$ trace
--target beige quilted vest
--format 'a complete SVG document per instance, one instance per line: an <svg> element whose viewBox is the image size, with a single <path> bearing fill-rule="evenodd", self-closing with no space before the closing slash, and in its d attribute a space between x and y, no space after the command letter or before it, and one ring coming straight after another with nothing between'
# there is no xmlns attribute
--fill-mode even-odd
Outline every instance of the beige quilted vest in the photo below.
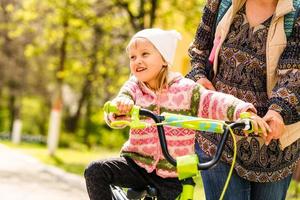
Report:
<svg viewBox="0 0 300 200"><path fill-rule="evenodd" d="M270 96L273 88L277 82L276 69L280 56L285 48L287 43L284 28L284 15L294 10L292 0L279 0L275 11L275 15L272 20L269 29L266 48L267 80L267 90L268 96ZM246 0L232 0L232 6L228 10L220 22L217 27L216 32L215 38L220 38L220 42L216 49L216 55L219 55L220 48L226 37L229 31L229 29L235 15L241 7L242 7ZM295 141L300 138L300 122L298 122L293 124L285 126L287 127L286 131L280 139L281 148L283 149L291 144ZM217 71L218 63L218 56L215 56L214 65L213 67L215 72Z"/></svg>

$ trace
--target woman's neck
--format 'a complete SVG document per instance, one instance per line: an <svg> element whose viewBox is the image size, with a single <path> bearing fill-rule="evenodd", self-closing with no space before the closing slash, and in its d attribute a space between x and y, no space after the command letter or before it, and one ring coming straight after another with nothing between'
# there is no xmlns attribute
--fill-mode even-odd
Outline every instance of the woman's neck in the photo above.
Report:
<svg viewBox="0 0 300 200"><path fill-rule="evenodd" d="M259 25L272 16L276 10L277 0L247 0L246 3L246 16L250 27L255 27Z"/></svg>
<svg viewBox="0 0 300 200"><path fill-rule="evenodd" d="M275 6L275 8L278 2L278 0L247 0L250 1L254 2L258 5L260 5L269 6L267 7L271 6Z"/></svg>

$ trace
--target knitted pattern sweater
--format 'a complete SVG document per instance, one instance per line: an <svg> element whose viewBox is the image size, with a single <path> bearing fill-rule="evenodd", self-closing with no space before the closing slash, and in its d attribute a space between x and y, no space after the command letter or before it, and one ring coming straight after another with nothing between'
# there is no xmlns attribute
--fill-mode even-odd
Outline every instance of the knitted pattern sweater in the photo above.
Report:
<svg viewBox="0 0 300 200"><path fill-rule="evenodd" d="M158 114L162 112L166 112L200 117L233 121L237 119L240 113L249 110L256 112L253 105L240 100L230 95L207 90L203 87L189 79L187 79L178 73L170 73L168 79L168 86L159 93L156 93L151 90L133 76L124 84L116 98L122 97L129 98L137 105L141 107L152 111ZM131 129L129 139L124 145L121 151L121 155L130 157L141 167L145 169L150 173L156 170L156 174L162 177L177 177L176 168L166 161L162 153L156 127L152 126L144 129ZM195 131L187 129L168 126L164 126L169 153L175 158L181 156L194 153ZM108 124L114 119L107 114L106 120Z"/></svg>

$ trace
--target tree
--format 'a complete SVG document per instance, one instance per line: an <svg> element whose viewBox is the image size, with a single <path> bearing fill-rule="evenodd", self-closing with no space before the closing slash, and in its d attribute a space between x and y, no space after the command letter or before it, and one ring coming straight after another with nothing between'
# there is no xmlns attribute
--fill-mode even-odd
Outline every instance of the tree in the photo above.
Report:
<svg viewBox="0 0 300 200"><path fill-rule="evenodd" d="M22 96L22 91L26 85L26 76L27 72L26 69L27 63L23 53L24 48L31 38L26 34L20 37L14 33L15 27L17 27L17 21L14 17L13 13L18 9L19 9L20 5L18 1L12 1L4 0L0 1L1 27L0 31L1 39L1 48L0 53L1 57L0 66L0 70L2 73L2 80L0 84L4 86L0 88L2 89L7 88L6 93L8 96L8 106L10 115L9 132L12 132L13 125L16 120L20 118L21 100Z"/></svg>
<svg viewBox="0 0 300 200"><path fill-rule="evenodd" d="M115 0L114 3L117 6L125 10L128 15L130 24L135 32L142 29L147 28L153 27L155 23L156 17L156 12L158 8L159 0L140 0L136 1L124 0Z"/></svg>
<svg viewBox="0 0 300 200"><path fill-rule="evenodd" d="M71 135L91 145L100 141L105 126L102 117L102 105L116 94L123 83L127 80L130 73L127 56L125 51L128 41L133 34L143 28L160 27L167 29L175 28L181 32L186 29L193 34L200 19L200 12L203 2L199 0L184 1L180 0L163 1L159 0L62 0L48 0L42 1L36 0L16 1L0 0L0 73L4 76L0 81L0 94L2 99L0 107L1 116L5 116L7 106L10 108L11 126L14 117L23 118L25 131L29 133L46 135L45 131L49 125L49 112L53 106L62 108L62 120L61 133ZM62 89L68 88L69 94ZM97 138L97 140L91 142L91 138ZM30 105L36 110L31 110Z"/></svg>

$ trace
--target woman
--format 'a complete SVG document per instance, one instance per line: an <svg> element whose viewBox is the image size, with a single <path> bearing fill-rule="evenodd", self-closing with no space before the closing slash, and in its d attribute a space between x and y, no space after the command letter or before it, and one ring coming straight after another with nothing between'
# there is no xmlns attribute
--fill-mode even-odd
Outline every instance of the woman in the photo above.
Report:
<svg viewBox="0 0 300 200"><path fill-rule="evenodd" d="M225 199L284 199L291 179L291 175L299 158L300 146L300 125L299 121L300 117L300 34L300 17L297 16L291 37L286 38L284 27L284 15L294 10L292 0L232 0L232 4L216 28L213 52L209 58L214 58L213 63L214 76L212 81L208 81L205 69L206 60L209 56L209 42L213 36L212 29L217 11L219 0L208 0L202 19L197 31L194 41L189 50L192 65L192 69L187 76L209 89L231 94L245 101L253 103L258 111L258 115L264 118L272 130L267 137L251 134L247 137L242 133L236 133L238 149L238 155L235 167L235 171L231 179L229 187L225 195ZM220 195L229 170L229 165L232 159L232 141L229 140L221 162L215 168L202 172L206 199L218 199ZM197 139L199 145L198 152L201 161L209 159L215 151L218 138L213 134L206 133L200 135Z"/></svg>

